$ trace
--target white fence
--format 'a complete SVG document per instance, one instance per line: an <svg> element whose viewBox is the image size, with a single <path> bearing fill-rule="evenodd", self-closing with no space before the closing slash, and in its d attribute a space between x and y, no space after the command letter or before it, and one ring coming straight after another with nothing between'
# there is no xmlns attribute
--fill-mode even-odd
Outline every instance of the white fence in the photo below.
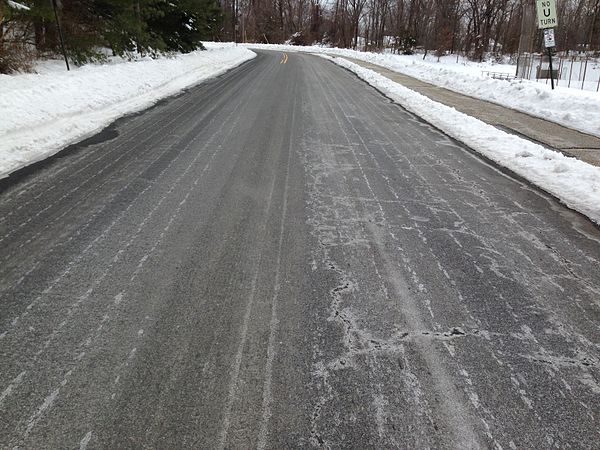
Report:
<svg viewBox="0 0 600 450"><path fill-rule="evenodd" d="M556 55L553 59L553 71L555 82L558 86L570 87L585 90L600 92L600 59L587 56L566 56ZM539 54L523 54L519 56L517 63L517 78L532 80L548 84L550 84L550 74L548 56Z"/></svg>

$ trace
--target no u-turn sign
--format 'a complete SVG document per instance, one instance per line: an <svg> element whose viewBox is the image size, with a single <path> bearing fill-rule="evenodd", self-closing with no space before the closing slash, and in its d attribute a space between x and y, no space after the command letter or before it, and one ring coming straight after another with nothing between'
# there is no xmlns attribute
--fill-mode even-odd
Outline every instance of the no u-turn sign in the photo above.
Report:
<svg viewBox="0 0 600 450"><path fill-rule="evenodd" d="M537 10L538 28L542 29L547 28L552 28L558 25L557 19L557 15L556 6L555 0L537 0L536 2Z"/></svg>

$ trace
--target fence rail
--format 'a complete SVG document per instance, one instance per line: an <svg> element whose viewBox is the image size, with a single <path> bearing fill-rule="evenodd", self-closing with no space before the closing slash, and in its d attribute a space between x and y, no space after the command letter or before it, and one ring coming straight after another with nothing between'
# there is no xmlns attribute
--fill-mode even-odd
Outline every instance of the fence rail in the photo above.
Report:
<svg viewBox="0 0 600 450"><path fill-rule="evenodd" d="M482 71L482 74L494 79L506 80L508 81L513 80L517 78L513 73L500 72L486 71Z"/></svg>
<svg viewBox="0 0 600 450"><path fill-rule="evenodd" d="M586 56L563 56L557 55L553 60L553 75L557 85L585 90L600 92L600 59ZM539 54L524 54L519 56L517 63L517 70L516 77L522 79L534 80L548 84L550 83L550 74L548 56Z"/></svg>

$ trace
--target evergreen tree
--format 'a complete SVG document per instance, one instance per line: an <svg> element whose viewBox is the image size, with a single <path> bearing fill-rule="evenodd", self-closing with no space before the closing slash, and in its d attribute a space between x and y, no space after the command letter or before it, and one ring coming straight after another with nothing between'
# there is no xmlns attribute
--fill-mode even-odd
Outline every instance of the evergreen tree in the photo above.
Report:
<svg viewBox="0 0 600 450"><path fill-rule="evenodd" d="M109 49L114 55L125 56L132 56L136 54L156 56L162 52L172 51L187 52L203 48L201 39L213 39L217 36L222 19L221 10L216 0L57 0L59 17L65 38L67 51L73 63L78 64L106 58L104 49ZM19 29L25 30L27 36L23 36L21 43L34 42L38 53L60 53L59 42L52 0L19 0L31 10L16 11L9 6L9 0L0 0L0 23L17 18L19 22ZM2 33L0 29L0 56L7 53L7 46L2 41Z"/></svg>
<svg viewBox="0 0 600 450"><path fill-rule="evenodd" d="M186 53L202 47L201 40L213 38L222 19L219 7L214 0L174 0L170 1L156 1L154 5L160 13L155 15L148 21L149 27L164 44L166 50Z"/></svg>

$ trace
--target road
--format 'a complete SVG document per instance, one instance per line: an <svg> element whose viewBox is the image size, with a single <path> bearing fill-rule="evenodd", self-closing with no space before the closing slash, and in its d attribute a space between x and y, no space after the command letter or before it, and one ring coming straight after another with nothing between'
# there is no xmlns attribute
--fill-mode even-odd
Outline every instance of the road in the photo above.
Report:
<svg viewBox="0 0 600 450"><path fill-rule="evenodd" d="M6 448L550 448L600 448L600 230L528 184L502 172L329 61L310 55L259 52L255 60L138 115L123 119L99 135L17 175L0 186L0 448Z"/></svg>

